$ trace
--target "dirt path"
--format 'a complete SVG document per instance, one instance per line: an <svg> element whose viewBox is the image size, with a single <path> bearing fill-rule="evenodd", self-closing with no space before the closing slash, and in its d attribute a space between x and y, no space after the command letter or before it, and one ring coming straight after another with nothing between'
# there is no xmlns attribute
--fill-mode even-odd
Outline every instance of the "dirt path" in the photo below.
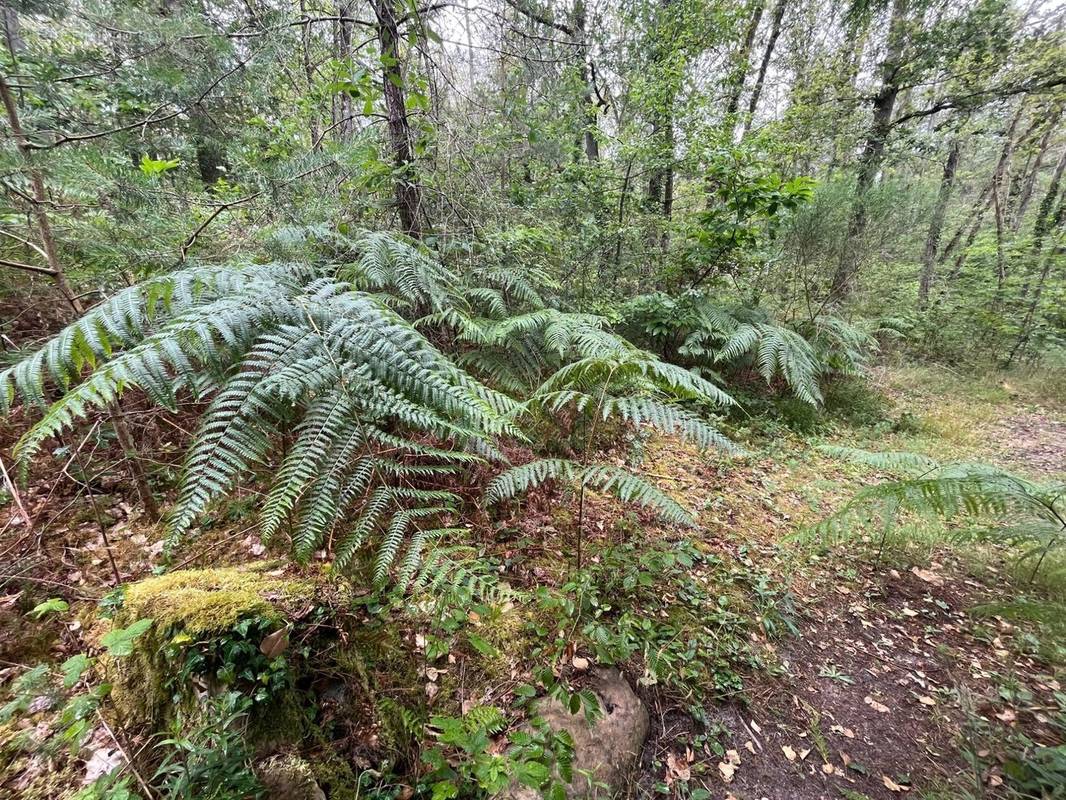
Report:
<svg viewBox="0 0 1066 800"><path fill-rule="evenodd" d="M1045 410L1036 410L1017 413L1005 418L991 429L993 442L998 451L997 456L1000 461L1040 476L1052 477L1066 472L1066 421Z"/></svg>

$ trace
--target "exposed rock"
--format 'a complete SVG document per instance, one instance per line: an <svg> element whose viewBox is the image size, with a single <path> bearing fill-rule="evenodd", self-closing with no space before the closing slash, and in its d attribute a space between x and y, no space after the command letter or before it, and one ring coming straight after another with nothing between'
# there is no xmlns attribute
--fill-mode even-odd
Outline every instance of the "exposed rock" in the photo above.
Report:
<svg viewBox="0 0 1066 800"><path fill-rule="evenodd" d="M325 794L314 778L309 764L298 756L290 755L277 755L257 765L256 774L264 789L263 800L326 800Z"/></svg>
<svg viewBox="0 0 1066 800"><path fill-rule="evenodd" d="M590 724L583 713L572 714L557 700L545 698L537 703L534 711L556 730L569 732L574 742L573 781L567 789L567 797L571 800L614 797L621 791L629 774L636 764L649 728L648 712L625 679L615 668L593 668L591 687L599 700L602 716ZM506 796L510 800L536 800L540 793L526 787L513 787Z"/></svg>

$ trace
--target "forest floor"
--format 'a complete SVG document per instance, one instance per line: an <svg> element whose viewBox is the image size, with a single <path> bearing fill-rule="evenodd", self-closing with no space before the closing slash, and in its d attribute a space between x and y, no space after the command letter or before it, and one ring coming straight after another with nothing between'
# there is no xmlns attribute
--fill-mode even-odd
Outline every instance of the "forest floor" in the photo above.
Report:
<svg viewBox="0 0 1066 800"><path fill-rule="evenodd" d="M1066 709L1061 643L996 611L994 604L1047 588L1030 586L1000 551L952 544L940 529L919 524L907 526L878 553L875 535L826 548L790 544L791 535L836 509L861 485L879 477L836 460L817 449L822 443L874 450L919 452L942 461L985 461L1039 481L1062 480L1066 466L1066 409L1061 398L1045 387L963 377L945 370L895 368L878 372L876 383L889 401L888 423L846 425L806 436L777 437L730 473L713 513L700 519L718 546L759 553L765 566L793 595L797 631L766 644L776 652L777 668L748 674L742 699L710 707L710 717L721 725L726 759L693 749L688 736L675 737L668 718L661 718L655 751L644 753L643 764L656 783L671 783L671 764L685 753L689 774L716 797L780 800L815 798L968 797L998 796L1018 753L1036 745L1062 744Z"/></svg>
<svg viewBox="0 0 1066 800"><path fill-rule="evenodd" d="M964 377L943 369L895 367L876 372L877 401L867 414L813 426L804 433L761 419L734 432L750 453L741 459L720 459L659 438L638 442L641 471L699 515L696 533L662 529L601 497L589 498L587 558L614 570L619 551L628 559L687 546L710 559L682 579L669 570L654 574L650 593L608 598L637 617L675 622L681 599L710 601L714 613L684 616L665 637L651 637L621 666L649 708L652 726L632 788L635 795L780 800L999 796L1019 753L1063 742L1066 715L1064 643L1025 620L1012 619L988 605L1031 593L1061 601L1062 587L1029 586L1000 549L953 545L939 529L910 524L879 549L875 536L828 543L796 535L843 505L858 487L882 477L818 449L826 444L923 453L939 460L986 460L1038 480L1062 479L1066 455L1066 398L1034 382ZM0 580L0 685L39 660L58 662L85 645L80 599L88 609L108 592L116 569L125 581L149 575L161 559L160 529L144 520L119 472L94 475L89 499L56 469L19 496L33 529L10 498L0 511L6 561ZM567 536L567 502L532 502L486 546L515 586L564 586L570 567ZM254 533L254 492L218 512L217 527L173 560L181 566L215 566L270 557ZM464 710L474 695L505 704L518 680L535 668L526 637L515 637L513 650L481 628L510 662L475 685L450 686ZM55 593L72 600L73 620L30 622L25 610ZM565 648L573 663L597 657L591 642L577 635ZM80 468L62 448L51 455L73 474ZM452 648L464 675L463 659L479 654ZM159 452L179 450L160 433ZM44 762L30 760L23 768L42 770Z"/></svg>

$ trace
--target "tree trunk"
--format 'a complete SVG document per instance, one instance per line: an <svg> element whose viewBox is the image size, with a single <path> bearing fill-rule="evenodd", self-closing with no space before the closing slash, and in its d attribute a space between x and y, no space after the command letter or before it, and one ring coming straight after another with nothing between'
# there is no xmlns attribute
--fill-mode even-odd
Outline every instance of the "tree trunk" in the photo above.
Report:
<svg viewBox="0 0 1066 800"><path fill-rule="evenodd" d="M310 50L311 40L311 24L303 24L301 31L301 62L306 79L308 95L314 91L314 70L311 60ZM316 103L309 111L309 131L312 150L318 152L321 143L320 138L318 109ZM307 17L306 0L300 0L299 5L301 16Z"/></svg>
<svg viewBox="0 0 1066 800"><path fill-rule="evenodd" d="M1043 258L1043 264L1033 296L1028 306L1020 331L1019 336L1008 357L1004 366L1009 367L1023 347L1027 344L1032 334L1032 322L1039 305L1042 292L1053 265L1066 254L1066 245L1059 243Z"/></svg>
<svg viewBox="0 0 1066 800"><path fill-rule="evenodd" d="M749 100L747 114L741 125L740 139L744 137L751 125L760 99L769 65L778 39L780 35L783 20L788 0L777 0L772 16L770 34L765 47L755 83Z"/></svg>
<svg viewBox="0 0 1066 800"><path fill-rule="evenodd" d="M31 205L41 243L40 251L44 256L52 279L75 315L81 315L85 309L80 299L73 291L68 282L60 260L46 207L49 201L42 174L34 163L27 136L21 124L18 108L5 77L0 73L0 94L16 146L20 154L31 189ZM139 496L150 519L155 520L159 515L158 507L135 449L119 404L116 400L108 405L112 423L126 457Z"/></svg>
<svg viewBox="0 0 1066 800"><path fill-rule="evenodd" d="M1012 205L1011 230L1016 233L1020 229L1029 204L1032 198L1032 194L1050 144L1052 136L1058 129L1058 124L1063 108L1059 106L1050 119L1038 145L1038 149L1031 166L1020 178L1017 184L1017 192Z"/></svg>
<svg viewBox="0 0 1066 800"><path fill-rule="evenodd" d="M734 117L738 110L745 82L750 65L750 57L754 42L764 10L765 0L757 0L740 50L737 55L737 61L731 78L729 92L725 112L725 117L727 124L731 124Z"/></svg>
<svg viewBox="0 0 1066 800"><path fill-rule="evenodd" d="M593 84L594 78L594 68L590 61L586 29L587 15L584 0L576 0L571 13L573 37L581 58L580 76L583 87L581 102L584 114L584 124L581 138L582 148L587 159L592 164L600 159L598 136L598 124L599 110Z"/></svg>
<svg viewBox="0 0 1066 800"><path fill-rule="evenodd" d="M924 308L928 305L929 295L935 276L936 257L942 232L946 211L952 190L960 154L959 139L954 139L950 145L935 206L934 206L924 252L919 287L919 307Z"/></svg>
<svg viewBox="0 0 1066 800"><path fill-rule="evenodd" d="M661 107L654 110L652 122L652 138L664 163L654 166L649 177L647 203L648 207L661 213L664 217L669 218L672 212L674 185L674 158L675 142L673 109L675 100L675 84L669 79ZM655 60L661 64L664 60L663 51L672 46L672 42L663 41L667 38L660 29L655 32ZM664 12L672 4L673 0L661 0L661 7Z"/></svg>
<svg viewBox="0 0 1066 800"><path fill-rule="evenodd" d="M352 24L350 20L354 15L353 3L349 0L338 0L335 7L336 19L333 24L334 44L334 54L339 63L349 65L349 78L352 53ZM339 142L350 142L354 132L353 98L349 92L343 91L332 95L332 122L333 138ZM375 2L375 12L379 5Z"/></svg>
<svg viewBox="0 0 1066 800"><path fill-rule="evenodd" d="M414 169L413 138L406 111L403 73L399 51L400 38L393 0L371 0L376 20L376 32L380 48L382 64L382 83L386 109L388 138L392 149L395 168L394 188L396 203L403 231L413 237L420 238L422 234L421 214L422 191Z"/></svg>
<svg viewBox="0 0 1066 800"><path fill-rule="evenodd" d="M893 112L900 90L897 80L904 45L908 0L893 0L889 25L886 56L882 66L882 84L873 102L871 127L860 158L852 211L840 260L832 281L830 297L832 303L841 303L852 293L858 272L860 241L867 228L867 195L874 183L883 161L886 142L891 129Z"/></svg>
<svg viewBox="0 0 1066 800"><path fill-rule="evenodd" d="M34 164L28 138L22 127L17 105L4 75L0 74L0 93L14 140L21 157L26 175L30 185L31 212L35 220L41 242L41 249L47 264L48 272L59 291L76 314L83 314L84 308L81 302L70 287L59 259L54 236L46 208L49 202L42 174Z"/></svg>
<svg viewBox="0 0 1066 800"><path fill-rule="evenodd" d="M25 43L22 37L18 11L6 0L0 3L0 14L2 14L5 42L13 63L17 63L19 55L25 50Z"/></svg>

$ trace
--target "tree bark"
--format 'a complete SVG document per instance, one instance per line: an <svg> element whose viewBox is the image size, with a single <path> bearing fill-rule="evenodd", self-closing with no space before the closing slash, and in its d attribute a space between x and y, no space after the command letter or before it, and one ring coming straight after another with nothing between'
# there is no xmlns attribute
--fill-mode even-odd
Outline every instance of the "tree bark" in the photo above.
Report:
<svg viewBox="0 0 1066 800"><path fill-rule="evenodd" d="M21 27L17 9L7 1L0 3L0 12L3 22L5 42L13 63L17 63L19 55L25 50L25 43L21 34Z"/></svg>
<svg viewBox="0 0 1066 800"><path fill-rule="evenodd" d="M859 268L858 250L867 226L866 196L874 183L883 161L886 142L892 126L892 114L900 91L898 77L904 45L909 0L893 0L889 25L886 55L882 65L881 87L873 101L871 126L860 159L852 210L842 254L833 278L830 293L830 301L838 305L852 293Z"/></svg>
<svg viewBox="0 0 1066 800"><path fill-rule="evenodd" d="M960 155L959 139L954 139L950 145L947 159L945 163L937 199L934 207L926 240L919 285L919 308L925 308L928 304L930 290L935 278L936 256L938 250L947 208L954 182Z"/></svg>
<svg viewBox="0 0 1066 800"><path fill-rule="evenodd" d="M1012 204L1011 230L1016 233L1020 229L1033 194L1034 188L1048 150L1052 136L1058 129L1058 124L1063 110L1060 105L1055 111L1048 123L1038 145L1037 151L1030 168L1022 175L1017 183L1017 191Z"/></svg>
<svg viewBox="0 0 1066 800"><path fill-rule="evenodd" d="M666 162L653 168L649 178L647 200L648 207L661 213L663 217L669 218L672 213L674 186L674 170L673 166L675 146L674 121L673 109L675 100L674 84L669 82L660 108L654 109L652 120L652 139L658 146L659 154ZM659 29L656 33L654 58L660 63L665 60L663 51L669 49L672 44ZM661 9L665 12L674 0L661 0Z"/></svg>
<svg viewBox="0 0 1066 800"><path fill-rule="evenodd" d="M382 83L386 109L388 137L396 170L394 181L395 200L403 231L410 236L420 238L422 234L421 208L422 204L422 190L414 168L413 138L406 110L403 74L399 51L400 38L393 0L371 0L376 20L376 32L379 43L382 63Z"/></svg>
<svg viewBox="0 0 1066 800"><path fill-rule="evenodd" d="M738 110L745 82L750 66L750 57L754 42L764 10L765 0L757 0L740 50L737 56L737 62L731 77L730 86L725 112L726 124L730 124Z"/></svg>
<svg viewBox="0 0 1066 800"><path fill-rule="evenodd" d="M765 47L755 83L748 104L747 114L741 125L740 139L742 139L750 128L760 99L769 65L778 39L780 35L784 16L787 6L788 0L777 0L772 14L770 34Z"/></svg>
<svg viewBox="0 0 1066 800"><path fill-rule="evenodd" d="M337 19L333 21L334 53L338 62L350 64L352 55L352 25L351 18L355 15L352 0L337 0L335 11ZM339 142L350 142L354 132L353 100L350 92L343 91L332 95L332 124L333 138Z"/></svg>
<svg viewBox="0 0 1066 800"><path fill-rule="evenodd" d="M35 220L43 254L53 281L57 288L76 314L83 313L84 307L69 285L60 261L51 225L46 208L49 201L42 174L34 163L29 141L21 122L17 105L5 76L0 73L0 93L14 141L20 154L31 191L31 212Z"/></svg>
<svg viewBox="0 0 1066 800"><path fill-rule="evenodd" d="M594 79L594 67L591 63L586 31L587 15L584 0L576 0L571 13L573 37L581 56L580 76L583 87L581 102L584 114L582 137L583 150L589 163L596 163L600 157L598 135L599 108L593 83Z"/></svg>

